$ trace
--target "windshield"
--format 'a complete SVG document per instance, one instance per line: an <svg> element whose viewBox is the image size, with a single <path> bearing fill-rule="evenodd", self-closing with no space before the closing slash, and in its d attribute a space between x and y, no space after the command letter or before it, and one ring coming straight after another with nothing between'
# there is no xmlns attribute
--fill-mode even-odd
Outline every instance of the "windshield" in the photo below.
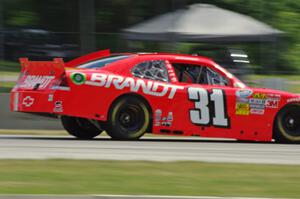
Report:
<svg viewBox="0 0 300 199"><path fill-rule="evenodd" d="M85 68L87 69L100 68L108 64L121 60L125 59L131 56L132 55L111 55L113 56L106 57L93 61L86 63L82 65L78 66L78 68Z"/></svg>
<svg viewBox="0 0 300 199"><path fill-rule="evenodd" d="M225 86L229 85L229 81L221 75L215 71L209 68L206 68L207 78L207 80L208 84L213 85L218 85Z"/></svg>

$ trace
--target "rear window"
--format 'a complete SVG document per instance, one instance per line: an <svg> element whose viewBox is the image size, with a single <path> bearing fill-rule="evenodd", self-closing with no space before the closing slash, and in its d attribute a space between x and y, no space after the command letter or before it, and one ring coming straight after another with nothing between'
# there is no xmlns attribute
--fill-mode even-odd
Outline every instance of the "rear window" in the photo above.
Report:
<svg viewBox="0 0 300 199"><path fill-rule="evenodd" d="M87 69L100 68L108 64L121 60L125 59L132 56L133 55L111 55L113 56L106 57L93 61L86 63L82 65L78 66L78 68L85 68Z"/></svg>

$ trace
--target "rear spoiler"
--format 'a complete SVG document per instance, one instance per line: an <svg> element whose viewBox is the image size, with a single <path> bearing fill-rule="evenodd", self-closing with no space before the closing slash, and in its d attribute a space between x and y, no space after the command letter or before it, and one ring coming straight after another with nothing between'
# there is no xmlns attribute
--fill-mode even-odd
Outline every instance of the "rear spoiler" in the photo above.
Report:
<svg viewBox="0 0 300 199"><path fill-rule="evenodd" d="M66 67L75 67L81 64L91 61L93 61L102 57L105 57L110 55L110 50L108 49L104 50L103 50L91 53L77 58L70 61L66 63L65 64Z"/></svg>
<svg viewBox="0 0 300 199"><path fill-rule="evenodd" d="M21 58L19 59L21 66L21 72L17 83L18 87L15 87L19 89L34 90L42 90L50 87L51 86L59 84L62 80L64 76L65 72L64 63L62 59L60 58L56 58L52 60L54 61L31 61L27 59L29 58Z"/></svg>
<svg viewBox="0 0 300 199"><path fill-rule="evenodd" d="M47 76L45 75L55 76L57 77L62 75L63 74L65 70L64 71L65 64L62 58L54 58L53 61L29 61L29 59L27 58L21 58L19 59L21 66L21 73L24 75L36 75Z"/></svg>

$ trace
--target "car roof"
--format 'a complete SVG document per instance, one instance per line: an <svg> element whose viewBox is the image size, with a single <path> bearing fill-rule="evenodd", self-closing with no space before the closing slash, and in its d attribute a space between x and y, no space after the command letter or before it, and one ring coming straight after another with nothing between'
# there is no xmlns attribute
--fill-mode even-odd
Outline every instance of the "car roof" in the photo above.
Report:
<svg viewBox="0 0 300 199"><path fill-rule="evenodd" d="M125 65L130 62L132 63L140 61L144 61L157 60L161 59L170 61L172 63L192 64L202 66L202 65L211 67L224 74L227 78L234 79L234 81L241 84L245 87L245 85L224 68L220 66L215 62L211 59L207 57L196 55L191 55L175 53L166 53L162 52L158 53L154 52L146 53L142 52L132 53L112 53L108 50L104 50L89 54L71 61L67 65L74 67L78 66L81 63L87 63L87 62L112 56L118 56L128 55L128 58L122 59L114 62L110 64L105 67L101 68L103 70L107 70L115 72L119 72L124 71L124 68L119 66L121 63Z"/></svg>
<svg viewBox="0 0 300 199"><path fill-rule="evenodd" d="M128 55L128 58L116 61L117 62L112 63L106 67L114 71L117 71L122 70L119 64L120 63L125 64L135 62L149 61L154 60L167 60L171 62L172 63L176 63L189 64L197 66L208 66L213 68L225 74L229 77L232 77L232 74L231 74L225 69L209 58L196 55L192 55L173 53L117 53L112 53L114 54L109 54L109 56L120 55L120 56L124 55Z"/></svg>
<svg viewBox="0 0 300 199"><path fill-rule="evenodd" d="M174 53L169 53L159 52L161 53L151 52L147 53L143 52L138 52L136 53L124 53L124 54L138 55L136 56L141 57L153 59L165 59L170 61L181 62L185 61L190 62L199 62L208 64L213 65L216 63L211 59L207 57L203 56L195 55L184 54Z"/></svg>
<svg viewBox="0 0 300 199"><path fill-rule="evenodd" d="M146 53L142 52L132 53L110 53L110 50L106 49L108 50L104 50L91 53L77 58L66 63L65 62L66 67L75 67L81 64L100 59L112 56L133 55L126 58L132 60L132 59L141 58L147 60L152 59L156 60L159 59L163 59L168 60L172 62L182 62L199 63L199 62L203 64L213 65L217 64L214 61L209 58L203 56L195 55L191 55L175 53L166 53L162 52L158 53L154 52ZM115 61L118 62L123 61L121 60L119 61Z"/></svg>

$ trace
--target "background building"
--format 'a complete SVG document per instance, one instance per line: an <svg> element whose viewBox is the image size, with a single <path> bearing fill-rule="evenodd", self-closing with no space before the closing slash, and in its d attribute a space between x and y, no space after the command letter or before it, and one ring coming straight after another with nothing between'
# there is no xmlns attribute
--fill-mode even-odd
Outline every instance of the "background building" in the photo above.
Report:
<svg viewBox="0 0 300 199"><path fill-rule="evenodd" d="M212 4L221 8L249 16L285 33L273 42L266 42L266 37L260 40L244 42L230 42L214 43L217 49L240 49L248 55L252 71L261 74L271 74L282 75L286 74L297 75L300 70L300 22L300 0L276 0L272 1L250 0L168 0L161 1L157 0L138 1L128 0L63 0L13 0L0 0L0 59L5 60L1 65L8 65L12 62L16 62L19 57L26 56L32 59L48 59L54 57L62 57L66 60L99 49L110 49L114 52L137 51L173 51L183 53L191 53L191 49L203 44L197 43L176 42L178 43L155 41L128 41L121 31L157 16L183 8L192 4L201 3Z"/></svg>

